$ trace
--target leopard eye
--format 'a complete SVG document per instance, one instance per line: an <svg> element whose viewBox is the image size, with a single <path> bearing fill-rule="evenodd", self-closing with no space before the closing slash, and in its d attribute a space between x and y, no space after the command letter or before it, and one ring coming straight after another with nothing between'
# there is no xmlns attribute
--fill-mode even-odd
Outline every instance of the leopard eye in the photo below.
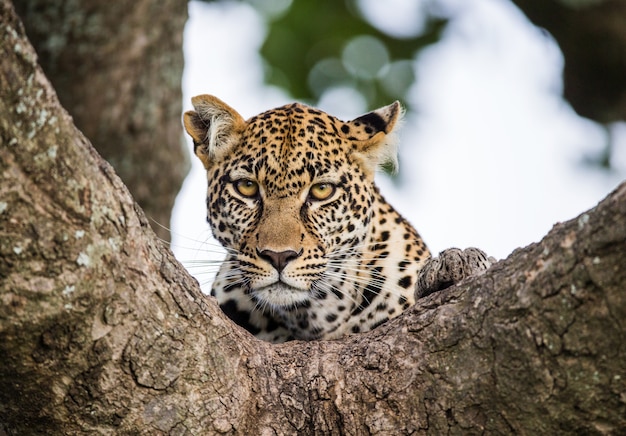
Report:
<svg viewBox="0 0 626 436"><path fill-rule="evenodd" d="M234 182L234 185L238 193L245 197L250 197L248 198L254 197L259 193L259 187L257 183L251 180L247 179L242 179Z"/></svg>
<svg viewBox="0 0 626 436"><path fill-rule="evenodd" d="M335 191L336 187L330 183L319 183L312 185L309 191L309 197L314 200L320 201L328 199Z"/></svg>

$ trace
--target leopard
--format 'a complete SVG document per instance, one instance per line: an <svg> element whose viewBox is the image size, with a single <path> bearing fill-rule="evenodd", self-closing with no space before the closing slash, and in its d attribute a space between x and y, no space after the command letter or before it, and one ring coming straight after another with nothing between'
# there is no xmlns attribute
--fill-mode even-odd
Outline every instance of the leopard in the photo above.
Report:
<svg viewBox="0 0 626 436"><path fill-rule="evenodd" d="M372 330L402 313L419 298L449 284L450 280L440 275L450 269L431 263L426 278L418 276L433 257L419 233L382 195L374 180L380 167L394 172L398 166L398 130L405 112L398 101L345 122L319 109L297 102L269 110L245 120L239 113L217 97L205 94L192 97L193 109L183 114L184 128L191 137L195 154L201 161L207 174L206 217L213 236L227 251L210 291L226 316L258 338L274 343L296 340L332 340ZM484 268L488 259L481 254L473 262ZM419 284L430 277L428 285Z"/></svg>

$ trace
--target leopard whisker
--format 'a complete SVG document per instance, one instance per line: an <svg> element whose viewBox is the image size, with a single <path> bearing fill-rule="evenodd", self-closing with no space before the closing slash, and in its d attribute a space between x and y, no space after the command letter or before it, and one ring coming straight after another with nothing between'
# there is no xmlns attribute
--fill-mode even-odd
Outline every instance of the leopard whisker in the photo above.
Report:
<svg viewBox="0 0 626 436"><path fill-rule="evenodd" d="M327 281L323 279L319 279L319 280L314 281L310 288L314 289L319 290L326 293L338 293L347 297L349 301L355 304L354 305L358 307L360 303L351 295L347 293L342 289L333 285Z"/></svg>
<svg viewBox="0 0 626 436"><path fill-rule="evenodd" d="M329 259L326 266L333 267L342 267L345 265L356 265L354 266L362 265L366 267L372 268L376 265L366 265L371 262L384 261L391 261L399 265L401 263L406 263L406 265L398 267L401 272L416 264L424 262L424 260L417 261L403 256L388 256L386 257L366 257L354 259Z"/></svg>
<svg viewBox="0 0 626 436"><path fill-rule="evenodd" d="M347 279L351 279L350 281L358 285L364 286L364 287L372 284L376 286L380 287L385 284L385 281L375 278L370 278L355 276L351 275L346 272L342 271L341 273L331 273L326 276L334 278Z"/></svg>
<svg viewBox="0 0 626 436"><path fill-rule="evenodd" d="M369 252L371 248L378 248L383 245L387 245L386 251L389 247L393 248L402 246L403 247L412 242L417 243L417 240L404 240L400 241L370 242L356 246L349 247L345 248L340 247L333 250L327 254L328 257L345 256L349 256L365 254Z"/></svg>
<svg viewBox="0 0 626 436"><path fill-rule="evenodd" d="M223 273L218 272L215 277L215 280L225 280L229 281L228 285L232 284L231 278L236 278L239 280L249 280L240 270L234 269L233 270L229 270Z"/></svg>
<svg viewBox="0 0 626 436"><path fill-rule="evenodd" d="M224 261L220 260L206 259L194 259L190 260L181 260L181 263L186 266L188 265L191 266L218 266L218 267L224 264Z"/></svg>
<svg viewBox="0 0 626 436"><path fill-rule="evenodd" d="M378 294L381 294L383 291L395 296L406 296L406 289L401 287L396 284L388 282L388 277L374 271L367 271L363 272L371 277L348 274L348 271L353 272L351 271L359 272L359 270L344 270L347 272L335 273L331 273L330 277L341 278L349 278L352 283L355 283L364 287L372 284L379 288ZM372 272L377 273L372 276Z"/></svg>

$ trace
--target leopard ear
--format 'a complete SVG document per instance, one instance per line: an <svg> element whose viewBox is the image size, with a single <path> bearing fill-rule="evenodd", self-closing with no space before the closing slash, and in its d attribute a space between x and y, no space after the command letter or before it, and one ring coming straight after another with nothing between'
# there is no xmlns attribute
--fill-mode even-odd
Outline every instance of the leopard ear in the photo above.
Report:
<svg viewBox="0 0 626 436"><path fill-rule="evenodd" d="M348 140L354 141L356 152L356 156L360 158L368 172L373 175L377 167L381 167L392 173L396 171L398 166L397 153L398 138L396 132L397 128L401 122L404 112L398 100L390 105L372 111L344 124L341 129Z"/></svg>
<svg viewBox="0 0 626 436"><path fill-rule="evenodd" d="M246 126L245 120L233 109L221 100L211 95L200 95L192 98L192 104L195 110L186 112L184 116L184 127L193 140L195 153L207 169L212 161L218 160L226 154L237 142Z"/></svg>

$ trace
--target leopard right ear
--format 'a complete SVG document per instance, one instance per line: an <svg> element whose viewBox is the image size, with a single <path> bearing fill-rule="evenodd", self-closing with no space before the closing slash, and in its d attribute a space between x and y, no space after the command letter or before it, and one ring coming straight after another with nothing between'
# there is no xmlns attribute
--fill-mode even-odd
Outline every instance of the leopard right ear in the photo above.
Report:
<svg viewBox="0 0 626 436"><path fill-rule="evenodd" d="M186 112L183 117L185 130L192 137L194 145L194 152L203 163L207 170L211 162L218 160L227 154L237 143L246 126L246 122L235 110L219 99L213 96L204 94L191 98L192 104L195 110Z"/></svg>

